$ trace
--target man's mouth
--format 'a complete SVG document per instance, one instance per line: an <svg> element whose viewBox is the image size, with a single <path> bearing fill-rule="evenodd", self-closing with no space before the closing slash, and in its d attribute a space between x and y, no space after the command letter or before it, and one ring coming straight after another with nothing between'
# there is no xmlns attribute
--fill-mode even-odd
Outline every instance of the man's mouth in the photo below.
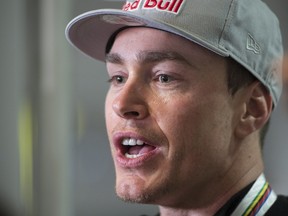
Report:
<svg viewBox="0 0 288 216"><path fill-rule="evenodd" d="M150 164L150 162L156 158L156 156L160 154L161 150L161 143L160 139L155 138L155 136L151 139L142 136L138 133L130 132L117 132L113 134L113 138L114 148L117 151L114 151L114 158L119 166L126 168L135 168L140 167L144 165Z"/></svg>
<svg viewBox="0 0 288 216"><path fill-rule="evenodd" d="M155 149L155 146L150 145L144 141L143 140L129 137L130 138L125 138L122 140L120 149L122 154L128 159L134 159L138 158L147 154Z"/></svg>

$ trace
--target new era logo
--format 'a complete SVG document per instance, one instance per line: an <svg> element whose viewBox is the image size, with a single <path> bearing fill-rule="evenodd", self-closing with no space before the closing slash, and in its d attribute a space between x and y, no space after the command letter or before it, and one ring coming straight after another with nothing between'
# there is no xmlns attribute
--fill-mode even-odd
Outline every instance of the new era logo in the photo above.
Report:
<svg viewBox="0 0 288 216"><path fill-rule="evenodd" d="M261 49L260 46L252 36L253 35L248 34L247 40L247 44L246 46L247 50L253 51L255 54L259 54L261 53Z"/></svg>

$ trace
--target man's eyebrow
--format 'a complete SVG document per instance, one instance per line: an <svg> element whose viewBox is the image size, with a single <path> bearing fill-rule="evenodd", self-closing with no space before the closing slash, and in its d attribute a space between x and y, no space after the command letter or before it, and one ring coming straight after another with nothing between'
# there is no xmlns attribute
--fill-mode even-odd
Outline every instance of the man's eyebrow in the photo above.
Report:
<svg viewBox="0 0 288 216"><path fill-rule="evenodd" d="M179 61L188 63L186 59L183 56L176 52L172 51L142 51L137 55L137 59L141 62L148 63L158 62L167 61Z"/></svg>
<svg viewBox="0 0 288 216"><path fill-rule="evenodd" d="M172 51L140 51L136 56L136 60L141 63L151 63L155 62L172 61L179 61L184 63L189 64L189 63L183 56L176 52ZM125 60L119 54L115 53L108 53L106 56L106 62L117 64L123 64Z"/></svg>
<svg viewBox="0 0 288 216"><path fill-rule="evenodd" d="M106 62L112 63L115 64L123 64L124 60L119 54L115 53L109 53L107 54L106 55Z"/></svg>

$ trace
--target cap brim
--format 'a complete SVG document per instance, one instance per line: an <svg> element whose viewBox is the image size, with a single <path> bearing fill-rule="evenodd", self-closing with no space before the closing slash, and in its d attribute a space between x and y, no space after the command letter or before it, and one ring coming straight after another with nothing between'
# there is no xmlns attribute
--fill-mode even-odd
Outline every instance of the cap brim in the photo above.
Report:
<svg viewBox="0 0 288 216"><path fill-rule="evenodd" d="M105 54L106 46L111 36L118 30L126 26L142 26L154 28L170 32L174 34L179 35L200 45L222 56L228 56L229 54L223 50L221 50L217 47L214 47L210 44L202 40L196 36L186 33L167 24L154 20L146 18L143 16L125 11L112 9L101 9L92 11L82 14L75 18L67 25L65 33L66 33L66 37L70 43L84 53L93 58L101 61L105 61Z"/></svg>

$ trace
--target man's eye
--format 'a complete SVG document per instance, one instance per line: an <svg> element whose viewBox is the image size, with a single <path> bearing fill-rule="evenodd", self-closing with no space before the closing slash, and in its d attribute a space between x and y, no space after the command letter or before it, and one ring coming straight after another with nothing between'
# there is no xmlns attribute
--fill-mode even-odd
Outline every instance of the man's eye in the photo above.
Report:
<svg viewBox="0 0 288 216"><path fill-rule="evenodd" d="M161 83L167 83L173 80L172 79L169 75L164 74L160 74L158 77L158 81Z"/></svg>
<svg viewBox="0 0 288 216"><path fill-rule="evenodd" d="M124 78L121 76L115 76L115 78L114 78L117 83L121 83L124 82Z"/></svg>
<svg viewBox="0 0 288 216"><path fill-rule="evenodd" d="M110 84L111 83L120 84L125 82L125 78L124 77L119 75L116 75L112 77L109 79Z"/></svg>

